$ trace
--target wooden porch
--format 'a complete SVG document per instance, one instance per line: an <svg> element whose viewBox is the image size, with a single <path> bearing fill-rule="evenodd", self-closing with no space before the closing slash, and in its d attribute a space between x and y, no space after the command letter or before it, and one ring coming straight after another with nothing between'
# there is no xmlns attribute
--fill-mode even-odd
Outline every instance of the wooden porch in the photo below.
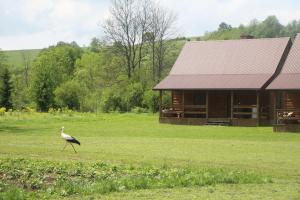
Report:
<svg viewBox="0 0 300 200"><path fill-rule="evenodd" d="M163 91L160 91L160 123L182 124L203 125L207 124L218 125L216 124L224 125L247 126L257 126L261 124L270 124L270 96L268 92L250 91L190 91L192 90L184 91L175 91L171 91L171 105L165 105L162 101L162 97Z"/></svg>
<svg viewBox="0 0 300 200"><path fill-rule="evenodd" d="M274 93L274 97L276 101L276 105L274 107L275 112L273 128L274 132L300 132L300 91L277 91L275 92Z"/></svg>

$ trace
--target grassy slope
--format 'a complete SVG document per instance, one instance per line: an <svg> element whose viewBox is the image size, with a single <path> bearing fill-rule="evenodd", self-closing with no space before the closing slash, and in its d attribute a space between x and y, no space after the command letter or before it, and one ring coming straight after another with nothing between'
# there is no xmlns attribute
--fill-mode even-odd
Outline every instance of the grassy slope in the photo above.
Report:
<svg viewBox="0 0 300 200"><path fill-rule="evenodd" d="M23 59L22 54L25 54L31 61L32 62L41 50L37 49L34 49L30 50L20 50L4 51L4 52L6 56L8 65L11 66L12 66L17 69L22 67L24 62Z"/></svg>
<svg viewBox="0 0 300 200"><path fill-rule="evenodd" d="M7 64L17 70L18 69L24 66L23 54L30 59L31 62L35 61L34 60L38 55L41 50L42 49L29 49L27 50L16 50L4 51L7 61ZM178 52L179 52L183 45L186 41L184 40L171 40L171 47L168 52L169 56L168 54L169 58L168 57L167 62L169 61L168 59L171 59L173 63L173 60L178 56Z"/></svg>
<svg viewBox="0 0 300 200"><path fill-rule="evenodd" d="M53 116L46 114L31 114L24 116L6 116L0 118L0 157L22 157L38 159L72 161L84 161L88 162L103 161L109 161L114 163L143 164L179 166L188 166L197 168L208 167L218 167L234 169L244 169L266 174L274 177L275 183L260 185L253 184L249 185L219 185L215 186L169 189L141 190L105 195L106 198L149 198L149 196L157 198L186 199L201 197L208 199L300 199L300 147L300 134L285 134L273 133L271 127L248 128L228 127L182 126L167 125L159 124L155 115L111 114L96 116L92 115L74 116ZM70 148L62 154L60 150L63 146L63 142L59 138L59 130L60 126L65 126L67 132L76 137L82 142L82 146L78 148L79 154L74 154Z"/></svg>

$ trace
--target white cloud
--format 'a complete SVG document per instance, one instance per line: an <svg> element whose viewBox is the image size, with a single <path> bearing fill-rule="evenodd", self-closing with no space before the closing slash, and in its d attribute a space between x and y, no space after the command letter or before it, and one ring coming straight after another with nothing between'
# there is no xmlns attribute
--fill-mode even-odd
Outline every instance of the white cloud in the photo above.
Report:
<svg viewBox="0 0 300 200"><path fill-rule="evenodd" d="M159 2L165 7L175 10L179 14L178 19L180 27L182 27L183 31L186 35L200 35L207 31L211 31L216 29L220 23L224 21L234 26L237 26L241 24L247 24L253 19L263 20L270 15L276 15L282 24L286 24L292 20L300 18L299 10L300 8L300 2L291 0L280 1L268 0L260 1L262 0L209 0L211 1L203 0L191 0L187 1L177 0L160 0Z"/></svg>
<svg viewBox="0 0 300 200"><path fill-rule="evenodd" d="M109 9L109 0L16 0L12 1L6 0L0 0L0 24L4 24L4 27L0 27L0 48L6 49L39 48L46 47L59 41L75 41L81 45L88 44L91 38L100 35L101 31L98 24L104 20L108 15ZM188 36L197 35L201 35L206 31L210 31L215 30L222 20L234 26L241 24L247 24L253 19L263 20L270 15L276 15L279 19L281 23L285 24L294 19L300 19L299 8L300 10L300 2L292 0L279 1L269 0L202 0L156 0L163 6L178 13L178 23L180 34Z"/></svg>
<svg viewBox="0 0 300 200"><path fill-rule="evenodd" d="M13 34L0 37L0 46L4 49L37 48L46 47L51 44L55 44L59 41L75 41L80 44L88 44L91 38L100 34L99 21L108 15L108 6L104 3L99 3L90 1L78 0L20 0L18 5L15 8L13 12L19 14L25 22L31 25L32 27L27 27L28 30L34 27L37 31L26 33Z"/></svg>
<svg viewBox="0 0 300 200"><path fill-rule="evenodd" d="M25 49L37 49L47 47L51 45L55 45L58 41L71 42L75 40L76 38L76 42L81 46L85 45L89 43L91 38L90 37L82 36L75 35L72 31L56 32L55 32L48 30L30 34L26 34L15 36L8 36L0 37L0 42L1 46L6 47L10 47L8 48L3 48L4 50Z"/></svg>

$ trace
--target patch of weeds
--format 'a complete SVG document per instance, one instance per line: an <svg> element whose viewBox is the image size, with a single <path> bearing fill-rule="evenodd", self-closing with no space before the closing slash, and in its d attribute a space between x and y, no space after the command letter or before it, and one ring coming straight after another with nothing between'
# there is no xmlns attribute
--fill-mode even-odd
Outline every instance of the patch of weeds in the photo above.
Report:
<svg viewBox="0 0 300 200"><path fill-rule="evenodd" d="M27 191L46 193L50 195L67 196L79 194L82 195L88 195L98 193L102 194L127 190L134 190L160 188L189 187L194 186L204 186L220 184L247 184L251 183L260 184L272 182L270 177L246 171L219 169L214 168L202 169L178 168L171 168L167 166L158 167L148 166L141 166L135 167L131 165L115 165L107 163L99 162L91 164L87 164L80 162L69 163L34 160L16 159L0 159L0 180L2 184L15 185L20 189ZM4 191L6 195L14 195L22 200L22 193L18 192L19 190L12 191L0 185L0 189Z"/></svg>

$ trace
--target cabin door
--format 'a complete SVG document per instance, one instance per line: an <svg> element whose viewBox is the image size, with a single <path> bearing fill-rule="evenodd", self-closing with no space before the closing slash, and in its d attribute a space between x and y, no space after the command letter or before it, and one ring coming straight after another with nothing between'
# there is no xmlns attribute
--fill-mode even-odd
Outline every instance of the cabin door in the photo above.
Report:
<svg viewBox="0 0 300 200"><path fill-rule="evenodd" d="M211 118L229 118L230 116L230 93L228 92L216 92L214 93L209 93L208 98L208 117Z"/></svg>

